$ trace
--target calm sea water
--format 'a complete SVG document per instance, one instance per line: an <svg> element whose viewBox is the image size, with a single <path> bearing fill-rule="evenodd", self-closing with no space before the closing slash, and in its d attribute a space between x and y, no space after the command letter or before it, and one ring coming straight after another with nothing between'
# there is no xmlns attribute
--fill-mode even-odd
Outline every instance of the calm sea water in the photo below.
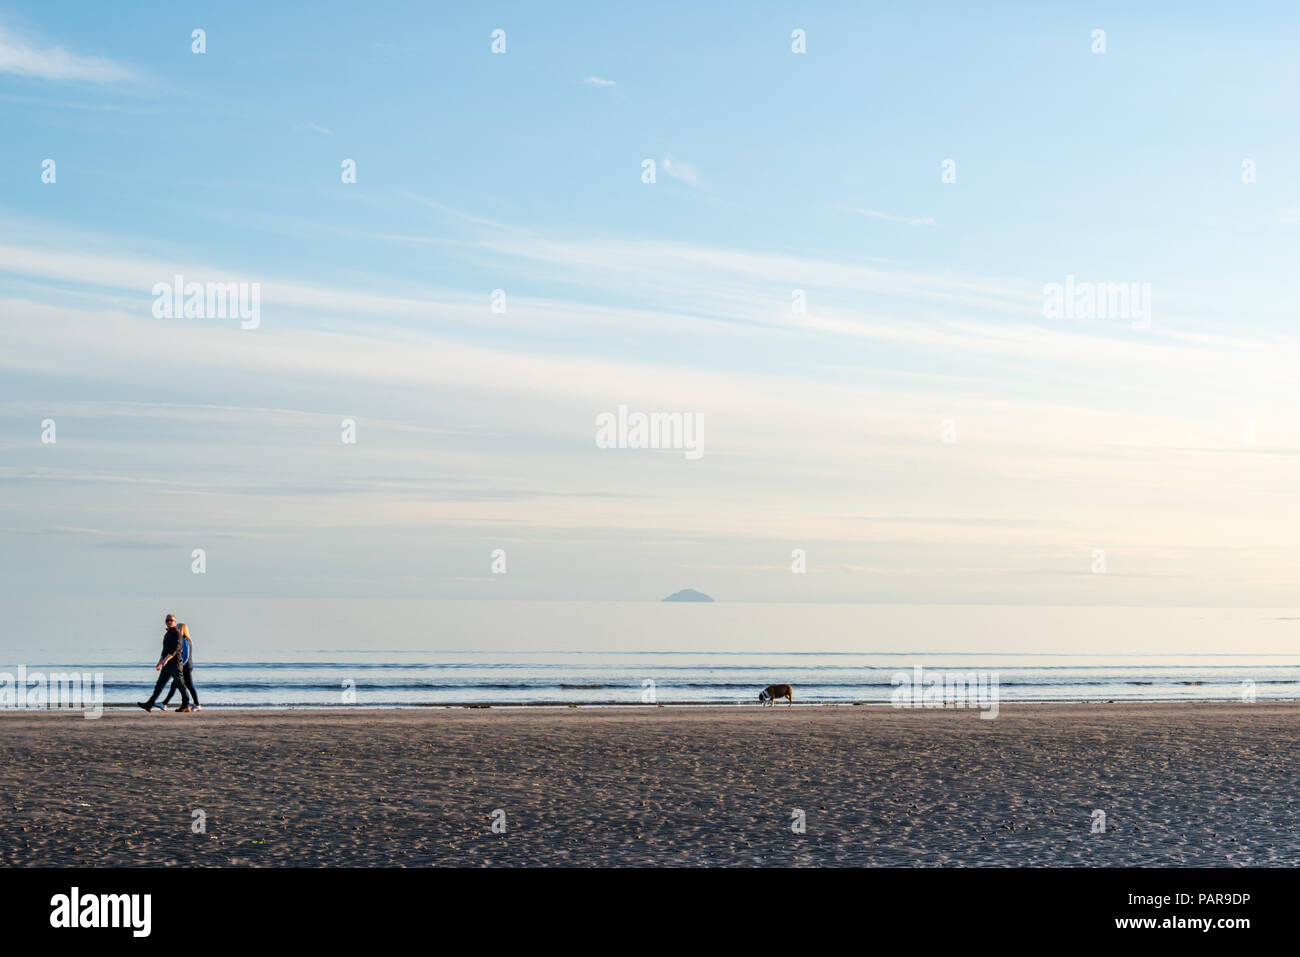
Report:
<svg viewBox="0 0 1300 957"><path fill-rule="evenodd" d="M0 671L70 669L104 673L106 703L126 703L146 697L153 681L163 613L172 609L190 624L196 643L195 682L206 706L400 706L469 703L640 703L650 681L657 703L749 703L767 683L793 684L796 702L888 702L895 674L920 666L928 670L996 674L1001 701L1239 699L1248 681L1258 699L1300 698L1300 621L1286 610L812 605L666 605L659 603L474 602L323 602L303 601L82 599L55 612L36 599L0 602L6 627L0 639Z"/></svg>
<svg viewBox="0 0 1300 957"><path fill-rule="evenodd" d="M890 679L899 671L910 674L916 664L928 670L985 672L997 675L1001 701L1189 699L1239 698L1245 681L1253 682L1257 699L1300 697L1300 664L1269 656L1240 656L1193 663L1176 658L1136 658L1124 661L1046 656L934 655L626 653L622 654L565 652L504 655L481 652L377 656L360 652L305 655L295 661L199 662L193 678L205 704L253 706L354 704L373 707L467 703L639 703L650 681L658 703L753 703L758 690L776 681L793 684L798 702L887 702L894 686ZM104 672L106 703L122 703L146 697L152 681L149 666L87 662L84 669Z"/></svg>

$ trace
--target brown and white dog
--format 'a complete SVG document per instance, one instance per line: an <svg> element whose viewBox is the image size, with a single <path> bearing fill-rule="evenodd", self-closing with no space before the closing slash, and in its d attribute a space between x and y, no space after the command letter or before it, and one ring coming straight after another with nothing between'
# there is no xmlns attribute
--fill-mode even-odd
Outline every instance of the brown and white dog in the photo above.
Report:
<svg viewBox="0 0 1300 957"><path fill-rule="evenodd" d="M786 698L788 702L791 706L793 702L793 690L791 685L787 684L776 684L767 686L759 695L758 698L760 705L774 705L776 699L781 698Z"/></svg>

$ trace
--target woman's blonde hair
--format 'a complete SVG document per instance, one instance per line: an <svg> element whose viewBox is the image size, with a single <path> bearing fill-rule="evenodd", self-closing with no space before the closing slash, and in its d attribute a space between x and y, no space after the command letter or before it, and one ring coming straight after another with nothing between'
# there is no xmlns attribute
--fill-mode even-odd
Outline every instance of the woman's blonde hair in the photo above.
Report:
<svg viewBox="0 0 1300 957"><path fill-rule="evenodd" d="M183 637L188 639L191 638L188 628L187 624L181 622L178 627L182 636Z"/></svg>

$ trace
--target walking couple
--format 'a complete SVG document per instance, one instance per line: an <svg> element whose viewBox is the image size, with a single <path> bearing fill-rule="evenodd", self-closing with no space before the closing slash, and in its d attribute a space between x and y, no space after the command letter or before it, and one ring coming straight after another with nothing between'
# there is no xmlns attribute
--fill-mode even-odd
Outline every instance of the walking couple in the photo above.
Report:
<svg viewBox="0 0 1300 957"><path fill-rule="evenodd" d="M161 656L155 668L160 674L152 694L147 702L138 702L139 707L147 711L152 711L165 684L170 680L172 685L159 708L164 711L173 694L179 689L183 701L177 713L201 710L198 695L193 685L192 674L194 661L193 644L186 623L177 623L173 615L167 614L165 621L167 631L164 636ZM193 696L193 708L189 703Z"/></svg>

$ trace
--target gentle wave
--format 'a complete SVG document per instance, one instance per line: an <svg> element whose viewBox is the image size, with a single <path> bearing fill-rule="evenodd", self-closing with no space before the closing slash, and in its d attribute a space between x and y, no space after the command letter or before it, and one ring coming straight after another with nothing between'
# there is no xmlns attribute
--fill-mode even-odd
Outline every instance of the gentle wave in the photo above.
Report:
<svg viewBox="0 0 1300 957"><path fill-rule="evenodd" d="M897 689L896 675L914 676L915 665L944 678L973 672L996 677L1000 700L1158 700L1237 699L1249 692L1260 698L1300 697L1300 656L1141 656L1141 661L1127 660L1128 656L1071 656L1068 665L1054 655L943 655L933 659L917 654L771 653L746 656L706 652L521 653L512 661L506 653L422 652L423 661L397 660L371 652L359 661L339 660L351 653L337 650L320 655L322 660L197 662L193 678L205 705L396 706L449 704L638 703L653 697L658 702L717 704L756 700L759 689L771 683L793 683L796 702L888 702ZM27 666L27 673L89 672L103 675L105 700L116 704L146 698L156 678L151 663L118 661L87 664ZM0 678L16 671L0 662Z"/></svg>
<svg viewBox="0 0 1300 957"><path fill-rule="evenodd" d="M451 682L395 681L384 682L354 682L348 686L358 690L460 690L514 690L525 691L622 689L640 691L643 686L638 682L610 684ZM305 680L296 682L251 680L203 682L203 688L232 691L262 689L266 690L277 689L337 691L342 685L338 682L328 683ZM1155 686L1151 681L1108 682L1104 681L1081 681L1065 684L999 680L999 688L1108 687L1118 684L1133 686ZM760 688L754 683L680 682L656 681L656 688L691 690L712 689L727 691ZM841 690L893 688L898 686L890 682L861 682L857 683L819 683L807 687L825 690ZM1239 681L1201 681L1169 681L1170 686L1192 686L1213 685L1237 688ZM141 682L105 681L103 687L107 690L122 690L141 687ZM1300 685L1300 679L1281 680L1255 680L1254 685ZM194 680L198 683L200 677L196 671Z"/></svg>

